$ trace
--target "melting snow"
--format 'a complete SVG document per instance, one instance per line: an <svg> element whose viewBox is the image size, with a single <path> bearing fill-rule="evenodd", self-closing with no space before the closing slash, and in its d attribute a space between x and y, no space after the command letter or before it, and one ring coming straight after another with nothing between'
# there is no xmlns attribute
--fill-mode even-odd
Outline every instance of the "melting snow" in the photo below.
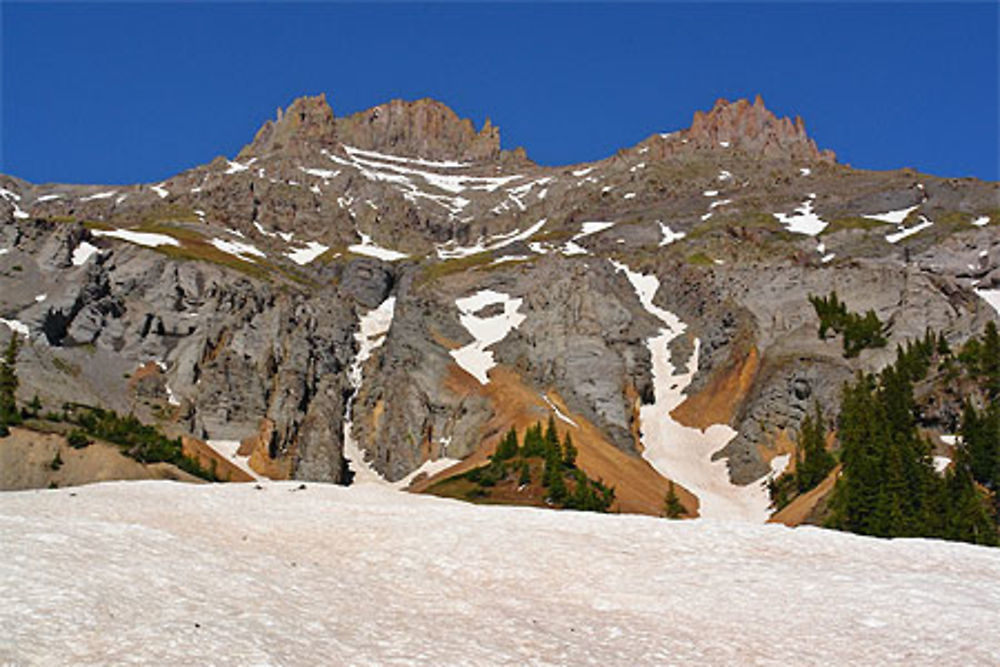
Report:
<svg viewBox="0 0 1000 667"><path fill-rule="evenodd" d="M976 294L982 298L988 304L1000 315L1000 289L976 289Z"/></svg>
<svg viewBox="0 0 1000 667"><path fill-rule="evenodd" d="M728 141L720 141L719 144L721 147L726 148L730 147L730 142Z"/></svg>
<svg viewBox="0 0 1000 667"><path fill-rule="evenodd" d="M625 193L623 196L624 199L631 199L636 197L636 193L632 192L628 192L630 193Z"/></svg>
<svg viewBox="0 0 1000 667"><path fill-rule="evenodd" d="M36 203L42 203L44 202L62 198L62 195L58 194L50 194L41 196L36 199Z"/></svg>
<svg viewBox="0 0 1000 667"><path fill-rule="evenodd" d="M40 303L46 300L48 295L43 293L38 295L34 298L35 303Z"/></svg>
<svg viewBox="0 0 1000 667"><path fill-rule="evenodd" d="M827 227L828 223L824 222L813 210L813 205L816 195L811 193L808 199L801 204L790 216L783 213L774 213L775 216L790 232L815 236Z"/></svg>
<svg viewBox="0 0 1000 667"><path fill-rule="evenodd" d="M474 246L456 247L454 240L437 246L436 251L439 258L446 259L465 257L488 251L494 251L520 241L527 240L541 229L548 219L544 218L523 231L517 230L507 233L495 235L484 241L481 237Z"/></svg>
<svg viewBox="0 0 1000 667"><path fill-rule="evenodd" d="M714 190L707 190L703 192L703 195L707 197L714 197L718 195L720 191Z"/></svg>
<svg viewBox="0 0 1000 667"><path fill-rule="evenodd" d="M18 204L21 198L17 193L0 187L0 196L1 196L12 204L14 217L18 219L25 219L29 218L29 214L21 209Z"/></svg>
<svg viewBox="0 0 1000 667"><path fill-rule="evenodd" d="M74 248L72 255L72 264L75 266L83 265L90 257L100 251L97 247L86 241L83 241Z"/></svg>
<svg viewBox="0 0 1000 667"><path fill-rule="evenodd" d="M718 175L718 180L723 181L727 181L732 179L732 173L726 170L721 170Z"/></svg>
<svg viewBox="0 0 1000 667"><path fill-rule="evenodd" d="M117 190L113 190L111 191L103 192L79 198L79 201L88 201L111 198L117 193Z"/></svg>
<svg viewBox="0 0 1000 667"><path fill-rule="evenodd" d="M585 176L590 173L596 168L593 167L588 167L573 171L572 174L577 177L581 177Z"/></svg>
<svg viewBox="0 0 1000 667"><path fill-rule="evenodd" d="M683 232L675 232L670 228L668 224L662 222L658 222L663 236L659 244L661 248L685 237L687 235Z"/></svg>
<svg viewBox="0 0 1000 667"><path fill-rule="evenodd" d="M562 412L544 393L540 395L545 402L552 410L557 418L575 428L578 428L578 424Z"/></svg>
<svg viewBox="0 0 1000 667"><path fill-rule="evenodd" d="M353 392L346 402L343 422L344 456L350 463L350 469L354 475L353 483L386 483L380 474L365 461L352 432L353 416L353 403L363 383L365 362L371 357L372 352L380 347L384 343L394 317L395 297L389 297L377 307L359 316L359 327L354 337L358 344L358 351L348 371L348 379Z"/></svg>
<svg viewBox="0 0 1000 667"><path fill-rule="evenodd" d="M15 319L10 319L0 318L0 324L4 325L11 330L26 337L29 336L29 327L25 324Z"/></svg>
<svg viewBox="0 0 1000 667"><path fill-rule="evenodd" d="M688 362L688 372L676 374L670 359L669 343L685 332L686 326L677 316L655 305L653 299L660 285L657 277L631 271L626 265L610 260L617 270L624 272L644 308L666 326L646 342L652 355L655 403L640 407L641 436L644 447L643 455L661 474L683 486L698 497L700 517L734 519L763 522L770 516L770 500L766 485L769 476L745 486L736 486L730 480L726 460L712 460L712 456L737 434L726 424L713 424L703 431L682 425L674 420L670 412L685 400L683 392L697 372L699 341L695 339L694 351Z"/></svg>
<svg viewBox="0 0 1000 667"><path fill-rule="evenodd" d="M641 664L916 664L945 666L1000 663L1000 557L994 549L923 539L879 540L809 527L801 528L474 505L367 485L347 487L300 482L197 485L152 481L105 483L76 488L0 494L0 627L4 628L4 660L13 664L160 664L309 665L325 661L368 665Z"/></svg>
<svg viewBox="0 0 1000 667"><path fill-rule="evenodd" d="M801 176L807 176L811 175L811 169L807 168L800 168L800 172Z"/></svg>
<svg viewBox="0 0 1000 667"><path fill-rule="evenodd" d="M307 168L299 166L299 170L307 174L319 177L325 180L329 180L334 178L342 172L339 170L330 170L314 168Z"/></svg>
<svg viewBox="0 0 1000 667"><path fill-rule="evenodd" d="M361 237L362 243L349 246L348 250L356 254L374 257L380 259L387 261L395 261L409 257L405 253L381 247L372 242L371 237L361 232L358 232Z"/></svg>
<svg viewBox="0 0 1000 667"><path fill-rule="evenodd" d="M164 245L180 247L180 243L174 238L164 234L154 233L136 232L127 230L118 229L109 231L103 230L93 230L92 235L97 236L116 238L147 247L155 247Z"/></svg>
<svg viewBox="0 0 1000 667"><path fill-rule="evenodd" d="M989 216L980 216L973 220L971 224L979 227L987 225L989 222Z"/></svg>
<svg viewBox="0 0 1000 667"><path fill-rule="evenodd" d="M165 198L169 195L169 191L166 190L163 186L165 185L165 181L157 185L151 186L151 189L161 198Z"/></svg>
<svg viewBox="0 0 1000 667"><path fill-rule="evenodd" d="M930 220L923 216L920 216L921 220L919 223L910 228L900 227L897 232L886 235L886 239L890 244L894 244L927 228L931 227L933 224Z"/></svg>
<svg viewBox="0 0 1000 667"><path fill-rule="evenodd" d="M939 475L944 473L947 468L951 463L951 458L944 456L935 455L933 458L933 463L935 471Z"/></svg>
<svg viewBox="0 0 1000 667"><path fill-rule="evenodd" d="M257 160L253 158L245 163L239 163L235 161L227 160L228 167L224 174L233 174L249 170L250 165Z"/></svg>
<svg viewBox="0 0 1000 667"><path fill-rule="evenodd" d="M266 257L265 253L249 243L214 238L209 241L214 247L221 251L238 257L245 260L250 260L251 256L260 257Z"/></svg>
<svg viewBox="0 0 1000 667"><path fill-rule="evenodd" d="M492 352L485 349L500 341L525 320L526 316L517 311L524 300L496 291L487 289L479 291L468 297L457 299L456 304L460 312L460 322L474 338L474 342L461 348L449 351L459 366L468 372L482 384L489 383L488 371L496 365ZM504 309L502 313L488 317L482 317L475 315L485 307L501 303Z"/></svg>
<svg viewBox="0 0 1000 667"><path fill-rule="evenodd" d="M248 474L255 480L260 480L263 478L249 466L249 456L242 456L238 454L238 450L241 445L241 441L217 440L207 440L206 443L221 456Z"/></svg>
<svg viewBox="0 0 1000 667"><path fill-rule="evenodd" d="M587 236L598 233L614 226L615 222L599 221L590 221L581 223L581 232L574 236L574 240L578 240Z"/></svg>
<svg viewBox="0 0 1000 667"><path fill-rule="evenodd" d="M286 256L299 265L307 265L328 250L329 247L315 241L308 241L305 248L290 251L286 253Z"/></svg>
<svg viewBox="0 0 1000 667"><path fill-rule="evenodd" d="M918 209L920 205L918 204L907 208L879 214L871 214L863 215L863 217L879 221L897 225L901 224L912 212Z"/></svg>

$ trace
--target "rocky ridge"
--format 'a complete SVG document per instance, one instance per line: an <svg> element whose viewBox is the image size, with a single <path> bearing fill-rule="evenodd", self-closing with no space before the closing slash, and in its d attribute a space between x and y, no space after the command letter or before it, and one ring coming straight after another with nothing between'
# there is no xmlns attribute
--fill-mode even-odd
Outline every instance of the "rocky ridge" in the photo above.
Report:
<svg viewBox="0 0 1000 667"><path fill-rule="evenodd" d="M958 342L998 315L977 291L1000 288L999 184L928 176L908 169L873 173L844 167L807 136L802 119L777 118L757 100L719 101L680 132L656 135L603 161L564 167L535 166L522 151L502 151L498 129L488 123L480 131L435 100L394 101L351 116L336 117L323 96L301 98L265 125L234 159L220 158L156 184L121 186L38 185L0 175L0 316L28 330L22 370L22 395L106 405L206 440L246 440L274 475L345 482L344 415L353 392L346 376L358 349L358 320L392 295L395 305L391 326L362 369L363 382L354 400L353 436L371 465L389 480L402 480L430 460L479 456L494 444L499 419L546 419L550 395L562 399L568 424L587 422L600 434L592 445L643 456L639 408L671 388L655 383L647 342L662 325L609 259L660 280L652 302L680 318L686 330L669 344L676 369L698 369L685 392L701 409L678 412L700 427L725 422L737 433L720 452L736 485L761 479L814 400L834 405L843 378L887 363L892 347L844 360L836 343L818 341L807 295L835 288L854 310L873 308L888 322L893 345L934 325ZM477 344L475 322L504 316L503 299L515 299L520 322L491 345ZM466 348L498 365L485 385L459 363ZM462 313L456 301L485 292L502 295L480 311ZM159 370L138 384L130 376L151 361Z"/></svg>

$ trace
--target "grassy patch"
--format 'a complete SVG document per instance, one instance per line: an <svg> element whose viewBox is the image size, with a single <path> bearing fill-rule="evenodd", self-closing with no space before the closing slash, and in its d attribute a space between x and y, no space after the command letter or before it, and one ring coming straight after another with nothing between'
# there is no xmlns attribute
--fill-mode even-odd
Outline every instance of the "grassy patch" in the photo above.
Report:
<svg viewBox="0 0 1000 667"><path fill-rule="evenodd" d="M713 260L703 252L697 252L687 256L687 262L690 264L700 266L710 266L714 265Z"/></svg>

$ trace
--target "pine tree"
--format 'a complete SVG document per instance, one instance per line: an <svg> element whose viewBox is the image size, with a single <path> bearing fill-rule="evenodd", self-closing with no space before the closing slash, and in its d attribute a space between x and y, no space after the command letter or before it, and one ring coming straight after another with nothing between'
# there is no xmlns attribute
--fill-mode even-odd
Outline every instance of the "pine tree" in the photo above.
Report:
<svg viewBox="0 0 1000 667"><path fill-rule="evenodd" d="M564 438L563 447L563 462L566 467L571 468L575 467L578 450L574 445L570 433L567 431Z"/></svg>
<svg viewBox="0 0 1000 667"><path fill-rule="evenodd" d="M684 515L685 510L675 491L674 481L670 481L664 503L664 514L667 518L674 519L679 518Z"/></svg>
<svg viewBox="0 0 1000 667"><path fill-rule="evenodd" d="M16 391L19 383L16 373L16 362L18 351L18 343L17 334L12 332L9 342L3 357L0 361L0 435L6 435L8 426L20 424L21 420L16 404Z"/></svg>

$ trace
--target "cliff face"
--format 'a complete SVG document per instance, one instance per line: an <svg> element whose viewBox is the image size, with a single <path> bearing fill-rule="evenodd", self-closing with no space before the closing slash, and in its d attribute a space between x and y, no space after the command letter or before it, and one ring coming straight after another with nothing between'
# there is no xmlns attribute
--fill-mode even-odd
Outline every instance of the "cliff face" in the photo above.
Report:
<svg viewBox="0 0 1000 667"><path fill-rule="evenodd" d="M538 167L520 151L505 152L491 123L480 130L435 100L395 101L339 119L322 96L298 99L265 125L235 159L220 158L156 184L119 186L36 185L0 176L0 322L28 335L19 368L24 398L37 394L51 407L72 400L130 411L175 433L207 440L248 440L258 470L304 479L347 481L365 459L387 480L402 480L432 459L481 460L510 424L525 425L559 412L559 426L587 441L587 463L611 484L634 483L609 462L622 454L654 469L660 480L712 468L698 437L722 433L710 454L728 461L726 482L745 486L767 474L814 400L833 408L843 379L888 362L894 345L934 327L958 342L998 315L983 299L1000 286L1000 209L997 183L931 177L908 170L875 173L848 169L809 139L801 120L778 119L760 101L718 102L678 134L656 135L601 162L557 168ZM808 296L835 289L852 310L874 309L889 326L890 347L845 360L838 341L819 341ZM652 452L648 406L665 404L681 452ZM697 475L683 488L699 496ZM153 361L157 370L132 377Z"/></svg>

